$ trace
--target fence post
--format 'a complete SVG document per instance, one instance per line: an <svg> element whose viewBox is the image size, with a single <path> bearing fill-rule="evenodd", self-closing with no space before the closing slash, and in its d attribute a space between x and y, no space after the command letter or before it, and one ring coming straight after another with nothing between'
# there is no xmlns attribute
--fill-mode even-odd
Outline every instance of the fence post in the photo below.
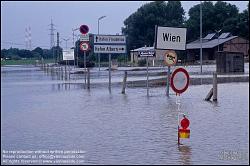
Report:
<svg viewBox="0 0 250 166"><path fill-rule="evenodd" d="M63 67L61 67L61 73L60 71L62 81L63 79Z"/></svg>
<svg viewBox="0 0 250 166"><path fill-rule="evenodd" d="M88 67L87 70L87 88L90 89L90 71Z"/></svg>
<svg viewBox="0 0 250 166"><path fill-rule="evenodd" d="M65 80L67 80L67 75L66 64L65 67Z"/></svg>
<svg viewBox="0 0 250 166"><path fill-rule="evenodd" d="M127 77L127 71L125 71L124 74L123 85L122 90L122 94L125 94L126 83Z"/></svg>
<svg viewBox="0 0 250 166"><path fill-rule="evenodd" d="M217 74L215 71L213 74L213 101L217 101Z"/></svg>
<svg viewBox="0 0 250 166"><path fill-rule="evenodd" d="M213 88L211 88L211 89L207 95L205 99L207 101L209 101L211 98L213 94Z"/></svg>
<svg viewBox="0 0 250 166"><path fill-rule="evenodd" d="M217 78L217 74L215 71L213 74L213 86L210 90L205 99L207 101L209 101L213 95L213 101L217 101L217 82L218 84Z"/></svg>

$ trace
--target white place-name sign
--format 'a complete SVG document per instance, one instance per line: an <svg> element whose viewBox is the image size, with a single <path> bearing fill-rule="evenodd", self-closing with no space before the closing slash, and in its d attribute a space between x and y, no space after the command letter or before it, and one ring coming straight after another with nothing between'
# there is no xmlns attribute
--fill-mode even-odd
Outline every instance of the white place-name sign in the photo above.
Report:
<svg viewBox="0 0 250 166"><path fill-rule="evenodd" d="M94 53L126 53L126 45L94 45Z"/></svg>
<svg viewBox="0 0 250 166"><path fill-rule="evenodd" d="M63 60L74 60L74 49L70 49L72 50L63 50Z"/></svg>
<svg viewBox="0 0 250 166"><path fill-rule="evenodd" d="M185 28L164 27L162 27L158 26L156 30L156 42L155 49L164 49L181 50L185 50L186 48L186 33L187 29Z"/></svg>
<svg viewBox="0 0 250 166"><path fill-rule="evenodd" d="M94 35L94 43L96 44L100 43L99 44L101 43L106 44L125 44L126 42L126 37L122 35Z"/></svg>

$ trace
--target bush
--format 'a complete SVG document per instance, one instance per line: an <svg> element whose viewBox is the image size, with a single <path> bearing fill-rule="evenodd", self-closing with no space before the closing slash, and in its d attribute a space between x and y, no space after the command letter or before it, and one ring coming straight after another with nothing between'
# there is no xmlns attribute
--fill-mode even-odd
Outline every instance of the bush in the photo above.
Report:
<svg viewBox="0 0 250 166"><path fill-rule="evenodd" d="M21 60L21 57L20 57L16 55L15 55L10 58L13 60Z"/></svg>

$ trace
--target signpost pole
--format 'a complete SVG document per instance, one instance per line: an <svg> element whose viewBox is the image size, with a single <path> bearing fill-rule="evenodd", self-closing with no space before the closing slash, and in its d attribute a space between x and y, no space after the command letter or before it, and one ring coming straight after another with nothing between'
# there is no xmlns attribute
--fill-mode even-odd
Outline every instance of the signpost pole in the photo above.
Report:
<svg viewBox="0 0 250 166"><path fill-rule="evenodd" d="M65 76L65 80L67 80L66 69L66 61L65 63L65 71L64 72Z"/></svg>
<svg viewBox="0 0 250 166"><path fill-rule="evenodd" d="M75 67L75 55L74 56L74 69ZM73 53L75 54L75 52Z"/></svg>
<svg viewBox="0 0 250 166"><path fill-rule="evenodd" d="M79 65L78 64L78 51L79 47L77 43L76 46L77 47L76 50L76 63L77 61L76 65L77 63L77 69Z"/></svg>
<svg viewBox="0 0 250 166"><path fill-rule="evenodd" d="M68 60L66 60L66 72L65 70L66 74L67 76L68 66ZM68 75L67 78L68 80Z"/></svg>
<svg viewBox="0 0 250 166"><path fill-rule="evenodd" d="M86 51L84 51L84 68L85 82L85 87L86 85Z"/></svg>
<svg viewBox="0 0 250 166"><path fill-rule="evenodd" d="M100 53L98 53L98 60L99 72L100 70Z"/></svg>
<svg viewBox="0 0 250 166"><path fill-rule="evenodd" d="M170 83L169 85L170 75L170 66L168 66L167 79L167 92L166 93L169 98L169 87Z"/></svg>
<svg viewBox="0 0 250 166"><path fill-rule="evenodd" d="M111 91L111 54L109 54L109 91Z"/></svg>
<svg viewBox="0 0 250 166"><path fill-rule="evenodd" d="M146 57L147 65L147 98L149 96L149 92L148 81L148 56Z"/></svg>

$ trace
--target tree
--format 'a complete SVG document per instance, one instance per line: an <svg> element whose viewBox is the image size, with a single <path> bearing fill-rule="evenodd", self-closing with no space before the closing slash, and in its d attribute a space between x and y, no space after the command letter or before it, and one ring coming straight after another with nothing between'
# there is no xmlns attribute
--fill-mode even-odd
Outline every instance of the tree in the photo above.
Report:
<svg viewBox="0 0 250 166"><path fill-rule="evenodd" d="M31 51L23 49L22 50L18 50L18 56L22 58L32 58L33 57L33 53L32 55Z"/></svg>
<svg viewBox="0 0 250 166"><path fill-rule="evenodd" d="M39 47L37 47L33 50L32 51L32 52L36 52L37 53L41 55L39 56L43 56L43 49Z"/></svg>
<svg viewBox="0 0 250 166"><path fill-rule="evenodd" d="M175 27L184 25L183 24L184 18L184 10L181 5L180 1L170 1L167 3L164 1L158 1L154 2L148 3L139 8L136 12L130 15L124 22L125 27L122 28L122 33L127 36L127 49L130 50L135 47L136 48L141 47L146 45L148 46L152 46L154 42L155 29L155 25L164 26L175 26Z"/></svg>
<svg viewBox="0 0 250 166"><path fill-rule="evenodd" d="M249 39L249 5L248 3L248 8L241 13L239 14L238 19L238 23L237 25L238 31L236 31L238 35L247 39Z"/></svg>
<svg viewBox="0 0 250 166"><path fill-rule="evenodd" d="M206 1L202 3L202 25L203 37L209 33L215 32L215 30L223 29L222 30L222 32L225 32L238 31L234 28L237 28L232 26L236 24L238 15L239 15L239 11L237 7L228 3L220 1L217 1L214 6L213 4L214 3ZM200 27L200 4L194 6L190 9L188 13L190 17L189 18L186 22L187 32L187 41L191 41L196 39L199 37Z"/></svg>
<svg viewBox="0 0 250 166"><path fill-rule="evenodd" d="M8 55L8 50L6 49L2 49L1 52L1 58L6 58Z"/></svg>

